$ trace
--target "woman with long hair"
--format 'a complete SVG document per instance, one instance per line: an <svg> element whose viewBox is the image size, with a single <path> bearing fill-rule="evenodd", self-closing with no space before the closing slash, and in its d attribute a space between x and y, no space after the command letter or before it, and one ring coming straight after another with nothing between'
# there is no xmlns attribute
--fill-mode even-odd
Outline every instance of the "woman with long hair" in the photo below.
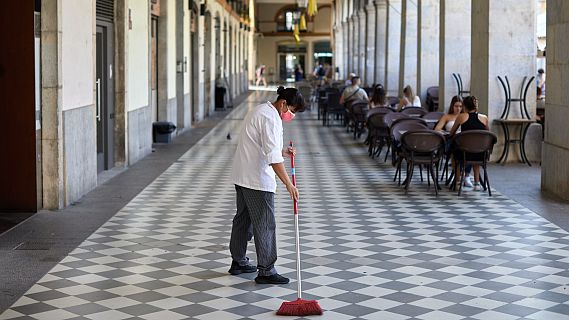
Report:
<svg viewBox="0 0 569 320"><path fill-rule="evenodd" d="M488 125L488 119L486 115L480 114L478 112L478 99L473 96L468 96L463 101L466 112L458 115L452 128L449 135L453 136L457 132L460 127L461 132L472 130L489 130ZM474 191L482 190L480 182L480 165L473 165L474 173ZM474 160L479 160L483 159L484 154L466 154L467 158ZM455 160L462 161L463 154L460 152L455 152L453 156ZM461 175L460 170L457 165L455 170L457 177Z"/></svg>
<svg viewBox="0 0 569 320"><path fill-rule="evenodd" d="M413 90L411 86L407 85L403 90L403 96L400 100L398 111L400 111L406 108L415 107L422 107L421 102L419 96L415 95Z"/></svg>
<svg viewBox="0 0 569 320"><path fill-rule="evenodd" d="M438 131L445 131L450 132L455 122L458 115L462 112L463 108L462 98L459 96L454 96L451 101L447 114L443 115L436 125L435 130Z"/></svg>
<svg viewBox="0 0 569 320"><path fill-rule="evenodd" d="M382 84L376 84L374 88L373 94L370 100L370 108L384 107L388 107L387 99L386 96L386 92Z"/></svg>

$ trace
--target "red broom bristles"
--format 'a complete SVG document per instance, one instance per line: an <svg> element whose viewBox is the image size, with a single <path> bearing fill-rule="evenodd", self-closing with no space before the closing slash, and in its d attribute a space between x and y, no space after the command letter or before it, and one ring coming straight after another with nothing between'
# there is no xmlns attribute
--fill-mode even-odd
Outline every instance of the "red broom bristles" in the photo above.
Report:
<svg viewBox="0 0 569 320"><path fill-rule="evenodd" d="M287 302L283 302L281 306L277 312L277 315L292 316L301 316L318 315L322 315L323 311L316 300L304 300L299 298L298 300Z"/></svg>

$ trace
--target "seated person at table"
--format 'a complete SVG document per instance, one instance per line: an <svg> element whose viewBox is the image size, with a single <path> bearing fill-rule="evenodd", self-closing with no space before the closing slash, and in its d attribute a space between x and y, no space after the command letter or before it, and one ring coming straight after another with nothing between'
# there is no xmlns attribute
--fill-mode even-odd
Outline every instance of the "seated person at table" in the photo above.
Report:
<svg viewBox="0 0 569 320"><path fill-rule="evenodd" d="M342 104L353 101L360 100L368 101L369 99L367 94L365 90L360 87L360 79L358 76L354 76L351 81L352 81L351 86L345 88L341 95L340 102Z"/></svg>
<svg viewBox="0 0 569 320"><path fill-rule="evenodd" d="M371 99L370 100L370 108L385 107L389 107L388 103L387 102L386 92L384 88L381 84L379 84L374 87L373 95Z"/></svg>
<svg viewBox="0 0 569 320"><path fill-rule="evenodd" d="M467 96L463 102L466 113L462 113L458 115L450 132L450 136L454 136L460 127L461 132L472 130L489 130L488 125L488 119L486 115L480 114L478 112L478 99L473 96ZM474 173L474 191L482 190L480 183L480 165L473 165ZM478 161L482 161L485 154L466 154L467 160ZM461 152L455 151L453 156L457 162L463 160L463 153ZM460 177L461 174L460 169L457 165L455 169L456 177ZM461 180L456 179L458 186Z"/></svg>
<svg viewBox="0 0 569 320"><path fill-rule="evenodd" d="M354 73L350 73L344 84L347 88L347 86L351 86L352 84L352 77L356 76L356 74Z"/></svg>
<svg viewBox="0 0 569 320"><path fill-rule="evenodd" d="M462 100L460 96L454 96L451 101L447 114L443 115L438 122L435 128L436 131L443 131L450 132L454 124L457 117L462 111L463 107Z"/></svg>
<svg viewBox="0 0 569 320"><path fill-rule="evenodd" d="M459 96L454 96L451 101L447 114L443 115L436 125L435 130L440 131L450 132L454 124L457 117L463 110L462 98ZM464 181L464 187L473 187L470 176L472 166L466 166L466 175ZM447 140L446 150L447 154L450 153L450 149L452 140ZM453 158L452 161L452 167L455 168L455 163ZM457 133L460 132L460 127L457 131Z"/></svg>
<svg viewBox="0 0 569 320"><path fill-rule="evenodd" d="M415 95L411 86L408 85L404 88L403 92L403 96L400 100L399 104L398 111L400 111L406 108L415 107L421 107L421 102L419 97Z"/></svg>

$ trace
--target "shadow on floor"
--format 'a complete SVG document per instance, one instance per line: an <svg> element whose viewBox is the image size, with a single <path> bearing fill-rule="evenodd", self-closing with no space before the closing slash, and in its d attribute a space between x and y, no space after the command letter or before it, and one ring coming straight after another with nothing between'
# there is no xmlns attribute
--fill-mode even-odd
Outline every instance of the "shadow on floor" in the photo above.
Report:
<svg viewBox="0 0 569 320"><path fill-rule="evenodd" d="M35 214L31 212L2 212L0 215L0 234L9 230L20 223L24 221Z"/></svg>
<svg viewBox="0 0 569 320"><path fill-rule="evenodd" d="M527 208L540 215L561 228L569 232L569 217L566 212L569 212L569 201L560 198L554 195L541 190L541 166L535 163L530 167L524 164L518 163L508 163L504 165L498 164L490 165L489 170L491 186L503 194Z"/></svg>

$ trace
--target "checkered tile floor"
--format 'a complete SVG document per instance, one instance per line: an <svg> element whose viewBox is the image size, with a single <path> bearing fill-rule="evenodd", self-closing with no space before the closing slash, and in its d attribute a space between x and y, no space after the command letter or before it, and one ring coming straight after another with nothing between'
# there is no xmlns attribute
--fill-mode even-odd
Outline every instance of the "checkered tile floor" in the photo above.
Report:
<svg viewBox="0 0 569 320"><path fill-rule="evenodd" d="M470 191L459 197L445 189L437 199L424 183L414 181L408 195L391 181L393 170L391 166L367 157L366 148L338 127L323 128L313 114L305 114L285 126L285 139L293 139L298 147L297 174L301 198L300 208L305 298L318 300L325 311L323 319L419 319L423 320L500 319L569 319L569 235L536 214L496 192L492 198L481 192ZM228 243L234 207L234 189L229 180L229 170L242 118L249 108L271 97L266 93L256 93L132 201L39 281L8 310L1 315L0 319L160 319L273 319L282 302L295 299L296 282L283 286L255 285L254 275L230 276L227 272L230 262ZM295 277L293 221L290 202L281 186L277 198L279 256L276 269L285 276ZM255 260L253 245L249 256ZM234 139L225 139L229 131Z"/></svg>

